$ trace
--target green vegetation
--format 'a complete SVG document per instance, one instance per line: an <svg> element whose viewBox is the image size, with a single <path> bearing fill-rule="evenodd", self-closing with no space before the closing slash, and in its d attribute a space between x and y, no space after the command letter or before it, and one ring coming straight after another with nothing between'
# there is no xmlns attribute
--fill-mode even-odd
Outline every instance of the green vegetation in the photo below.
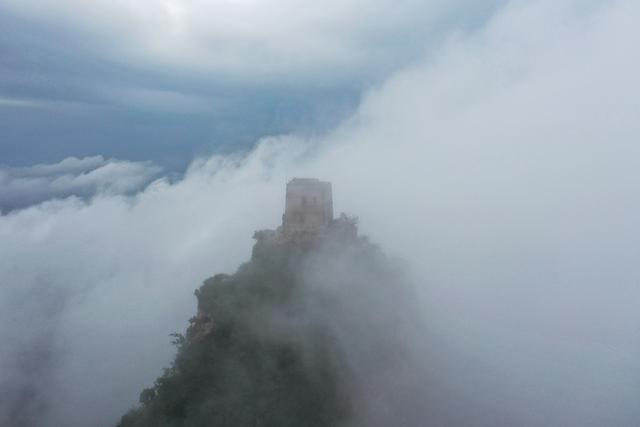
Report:
<svg viewBox="0 0 640 427"><path fill-rule="evenodd" d="M349 242L338 240L303 244L258 242L254 248L252 259L232 275L219 274L207 280L196 292L198 303L198 315L191 319L186 335L173 334L173 341L178 350L174 362L154 384L140 394L140 406L122 417L118 427L213 426L334 426L344 424L351 415L353 406L350 397L350 372L346 350L338 338L337 323L347 309L339 301L358 283L364 286L374 277L388 277L392 274L379 251L364 240L357 238ZM361 329L368 328L366 314Z"/></svg>

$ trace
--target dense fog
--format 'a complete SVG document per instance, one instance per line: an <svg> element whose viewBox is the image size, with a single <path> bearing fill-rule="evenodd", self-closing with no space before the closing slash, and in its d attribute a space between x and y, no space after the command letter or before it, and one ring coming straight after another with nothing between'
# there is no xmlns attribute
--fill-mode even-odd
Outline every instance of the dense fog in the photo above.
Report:
<svg viewBox="0 0 640 427"><path fill-rule="evenodd" d="M276 227L283 211L285 182L294 176L312 176L333 182L335 209L360 217L361 231L391 256L401 259L416 290L426 330L415 337L411 366L425 370L431 389L406 398L415 409L439 401L439 419L473 420L476 425L509 426L637 426L640 385L640 231L638 227L640 174L639 59L635 54L640 6L634 1L597 2L511 2L478 31L454 34L421 62L406 67L366 94L356 112L327 135L313 139L292 136L265 137L249 153L195 159L181 178L161 178L143 186L160 172L152 163L113 169L104 188L92 181L79 192L55 189L50 178L35 180L36 172L24 170L26 194L16 197L16 171L0 171L0 199L21 206L31 199L35 204L0 215L0 401L0 425L86 426L114 424L173 357L169 333L183 330L195 310L193 291L205 278L219 272L231 273L250 256L253 230ZM67 182L86 181L86 169L66 170ZM118 161L99 159L101 169ZM403 310L389 299L388 311ZM48 175L62 166L50 165Z"/></svg>

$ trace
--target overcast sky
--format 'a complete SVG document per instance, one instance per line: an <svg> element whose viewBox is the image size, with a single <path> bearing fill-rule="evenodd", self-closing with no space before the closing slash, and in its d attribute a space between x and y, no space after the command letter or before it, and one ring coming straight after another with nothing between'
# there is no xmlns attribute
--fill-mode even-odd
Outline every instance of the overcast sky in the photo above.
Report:
<svg viewBox="0 0 640 427"><path fill-rule="evenodd" d="M493 426L638 426L640 387L640 198L640 57L636 56L640 4L633 0L466 2L335 1L304 5L291 1L164 2L62 1L47 4L12 0L2 2L1 60L0 139L0 333L0 359L0 421L22 419L25 425L65 426L112 425L172 359L168 333L183 329L195 310L192 292L206 276L232 271L250 255L253 230L277 226L282 213L285 181L293 176L313 176L333 182L335 210L360 216L361 230L388 253L404 259L418 288L430 334L423 345L437 344L440 357L431 360L435 393L457 402L451 415Z"/></svg>
<svg viewBox="0 0 640 427"><path fill-rule="evenodd" d="M182 169L196 155L250 148L260 136L292 132L314 134L325 132L355 108L362 92L405 64L420 60L436 43L452 31L470 31L482 24L502 1L419 1L349 0L302 3L290 0L142 1L129 2L61 0L57 1L7 0L0 4L0 126L3 130L0 145L0 164L15 166L58 161L70 156L101 155L133 160L153 160L173 169Z"/></svg>

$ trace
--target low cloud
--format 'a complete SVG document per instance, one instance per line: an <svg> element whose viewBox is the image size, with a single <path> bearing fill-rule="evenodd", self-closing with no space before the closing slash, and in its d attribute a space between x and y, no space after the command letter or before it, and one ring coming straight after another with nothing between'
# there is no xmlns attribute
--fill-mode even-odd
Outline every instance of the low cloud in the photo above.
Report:
<svg viewBox="0 0 640 427"><path fill-rule="evenodd" d="M0 167L0 211L8 211L25 207L49 200L71 197L89 198L99 194L107 195L124 194L129 194L140 190L160 174L161 168L148 162L134 162L111 159L106 159L101 156L80 158L71 157L54 164L41 164L22 168Z"/></svg>
<svg viewBox="0 0 640 427"><path fill-rule="evenodd" d="M640 302L638 262L640 204L635 196L640 182L640 129L637 118L639 61L634 55L639 6L633 1L596 2L544 1L535 3L513 2L478 33L450 38L434 57L400 72L366 97L356 114L321 141L303 141L288 137L265 139L248 155L196 160L180 181L159 180L132 196L118 191L87 199L70 198L37 205L0 217L0 340L13 345L0 347L0 390L5 397L0 405L0 423L18 419L25 425L107 425L114 423L171 360L168 334L184 326L194 311L193 289L211 273L231 272L250 254L252 230L276 226L284 203L283 184L292 176L314 176L334 182L335 209L360 216L363 231L387 251L406 260L419 287L421 308L430 331L423 337L429 349L430 395L408 397L410 405L422 405L425 398L444 403L436 417L453 425L525 425L635 426L638 419L640 317L637 308Z"/></svg>

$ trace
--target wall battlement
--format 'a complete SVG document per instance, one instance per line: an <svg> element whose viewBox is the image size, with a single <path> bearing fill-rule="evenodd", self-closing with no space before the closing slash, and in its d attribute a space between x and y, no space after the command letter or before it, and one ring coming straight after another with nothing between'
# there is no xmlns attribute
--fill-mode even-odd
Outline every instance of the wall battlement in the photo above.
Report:
<svg viewBox="0 0 640 427"><path fill-rule="evenodd" d="M340 235L344 240L357 237L357 219L341 214L339 218L334 219L331 183L312 178L295 178L287 183L286 190L285 212L282 217L282 225L275 230L260 230L255 232L254 237L258 242L282 243L289 242L312 241L325 238L331 235Z"/></svg>
<svg viewBox="0 0 640 427"><path fill-rule="evenodd" d="M285 210L283 217L282 230L286 235L290 235L300 233L316 233L324 231L330 224L333 218L332 188L330 182L324 182L311 178L294 178L287 184Z"/></svg>

